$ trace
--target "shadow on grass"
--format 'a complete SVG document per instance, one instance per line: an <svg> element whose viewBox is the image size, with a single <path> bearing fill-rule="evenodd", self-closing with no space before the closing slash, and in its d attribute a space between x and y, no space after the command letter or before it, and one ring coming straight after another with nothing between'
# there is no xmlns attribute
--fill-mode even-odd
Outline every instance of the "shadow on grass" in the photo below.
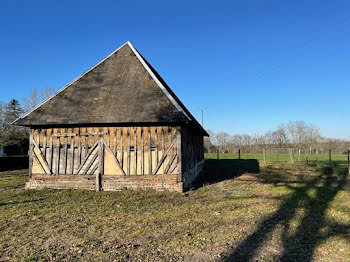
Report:
<svg viewBox="0 0 350 262"><path fill-rule="evenodd" d="M263 220L258 226L256 230L238 245L223 261L252 261L254 257L258 252L260 247L268 241L268 237L278 225L283 225L282 240L283 249L277 261L312 261L314 251L319 244L334 236L342 236L350 240L350 226L327 220L325 216L328 207L339 191L343 189L346 184L347 170L339 168L333 169L325 167L320 170L320 175L310 179L305 179L303 184L297 184L293 181L289 182L284 181L283 174L273 173L274 171L270 169L271 174L267 174L262 176L259 175L261 182L271 183L275 186L285 186L293 191L282 203L277 211ZM289 232L291 221L295 216L298 208L302 208L306 209L300 223L293 233ZM277 176L280 176L280 180L277 184ZM325 233L322 229L327 228Z"/></svg>
<svg viewBox="0 0 350 262"><path fill-rule="evenodd" d="M201 173L192 184L192 189L196 190L197 189L205 185L216 183L239 176L243 173L259 173L259 162L255 159L237 160L239 159L222 159L218 160L214 159L205 159L205 165Z"/></svg>
<svg viewBox="0 0 350 262"><path fill-rule="evenodd" d="M21 201L14 201L6 203L0 203L0 206L15 205L19 204L32 203L37 202L41 202L45 200L44 198L40 199L36 199Z"/></svg>

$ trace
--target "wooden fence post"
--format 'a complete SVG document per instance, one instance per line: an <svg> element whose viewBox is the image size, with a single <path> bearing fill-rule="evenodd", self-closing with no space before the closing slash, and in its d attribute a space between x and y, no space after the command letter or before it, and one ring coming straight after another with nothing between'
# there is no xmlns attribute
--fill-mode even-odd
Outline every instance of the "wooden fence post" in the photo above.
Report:
<svg viewBox="0 0 350 262"><path fill-rule="evenodd" d="M240 161L241 157L241 152L239 148L238 150L238 158Z"/></svg>
<svg viewBox="0 0 350 262"><path fill-rule="evenodd" d="M329 164L330 168L333 168L333 165L331 157L331 149L329 149Z"/></svg>
<svg viewBox="0 0 350 262"><path fill-rule="evenodd" d="M350 175L350 150L348 150L348 172Z"/></svg>
<svg viewBox="0 0 350 262"><path fill-rule="evenodd" d="M290 161L293 165L295 161L294 158L294 149L293 148L289 148Z"/></svg>
<svg viewBox="0 0 350 262"><path fill-rule="evenodd" d="M217 160L219 160L219 149L217 149Z"/></svg>
<svg viewBox="0 0 350 262"><path fill-rule="evenodd" d="M300 165L301 159L301 149L299 149L298 152L298 161Z"/></svg>
<svg viewBox="0 0 350 262"><path fill-rule="evenodd" d="M263 161L266 162L266 151L267 150L263 149Z"/></svg>

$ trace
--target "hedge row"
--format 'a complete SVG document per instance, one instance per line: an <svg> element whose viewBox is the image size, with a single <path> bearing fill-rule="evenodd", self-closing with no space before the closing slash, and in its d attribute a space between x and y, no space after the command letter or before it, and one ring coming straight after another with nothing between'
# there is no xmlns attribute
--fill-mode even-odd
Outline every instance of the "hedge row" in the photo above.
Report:
<svg viewBox="0 0 350 262"><path fill-rule="evenodd" d="M28 156L7 156L3 157L0 157L0 171L13 170L20 169L24 169L28 168L29 164L29 160Z"/></svg>

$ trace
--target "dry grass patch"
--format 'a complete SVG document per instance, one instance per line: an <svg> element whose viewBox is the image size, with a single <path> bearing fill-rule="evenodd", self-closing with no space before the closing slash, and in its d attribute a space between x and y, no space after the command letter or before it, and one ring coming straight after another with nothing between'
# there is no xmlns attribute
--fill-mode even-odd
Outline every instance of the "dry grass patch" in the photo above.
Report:
<svg viewBox="0 0 350 262"><path fill-rule="evenodd" d="M168 192L122 190L118 192L94 192L79 190L24 190L23 186L27 179L26 171L6 172L0 173L0 260L51 261L59 260L68 261L104 261L108 260L125 261L164 261L253 260L304 259L313 258L324 262L325 256L332 261L343 261L349 258L350 193L347 176L340 172L330 173L325 170L319 172L312 168L307 168L270 165L260 167L260 173L237 173L237 163L231 165L227 161L218 169L212 160L206 170L206 176L210 176L214 172L225 173L221 179L200 182L207 185L183 194Z"/></svg>

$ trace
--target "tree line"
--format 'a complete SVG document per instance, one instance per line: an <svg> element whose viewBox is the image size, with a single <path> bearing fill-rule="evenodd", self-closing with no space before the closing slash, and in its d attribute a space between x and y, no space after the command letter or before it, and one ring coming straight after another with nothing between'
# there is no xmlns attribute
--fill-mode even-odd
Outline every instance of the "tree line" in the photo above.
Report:
<svg viewBox="0 0 350 262"><path fill-rule="evenodd" d="M12 125L12 123L26 112L30 111L34 107L39 104L55 92L55 90L51 87L47 87L40 90L34 89L30 92L29 96L22 99L21 103L16 99L11 99L8 103L0 102L0 147L4 147L8 149L8 152L18 154L26 154L28 149L29 132L28 128Z"/></svg>
<svg viewBox="0 0 350 262"><path fill-rule="evenodd" d="M280 125L274 130L269 131L262 135L256 134L230 134L226 132L220 132L216 133L210 130L207 130L210 136L209 138L205 138L204 145L206 152L215 152L218 150L222 153L233 153L238 151L238 149L245 153L262 153L264 150L273 153L293 153L291 154L302 152L303 154L326 153L330 150L334 153L342 154L347 152L350 147L350 141L339 139L327 138L322 136L318 127L303 121L292 121Z"/></svg>

